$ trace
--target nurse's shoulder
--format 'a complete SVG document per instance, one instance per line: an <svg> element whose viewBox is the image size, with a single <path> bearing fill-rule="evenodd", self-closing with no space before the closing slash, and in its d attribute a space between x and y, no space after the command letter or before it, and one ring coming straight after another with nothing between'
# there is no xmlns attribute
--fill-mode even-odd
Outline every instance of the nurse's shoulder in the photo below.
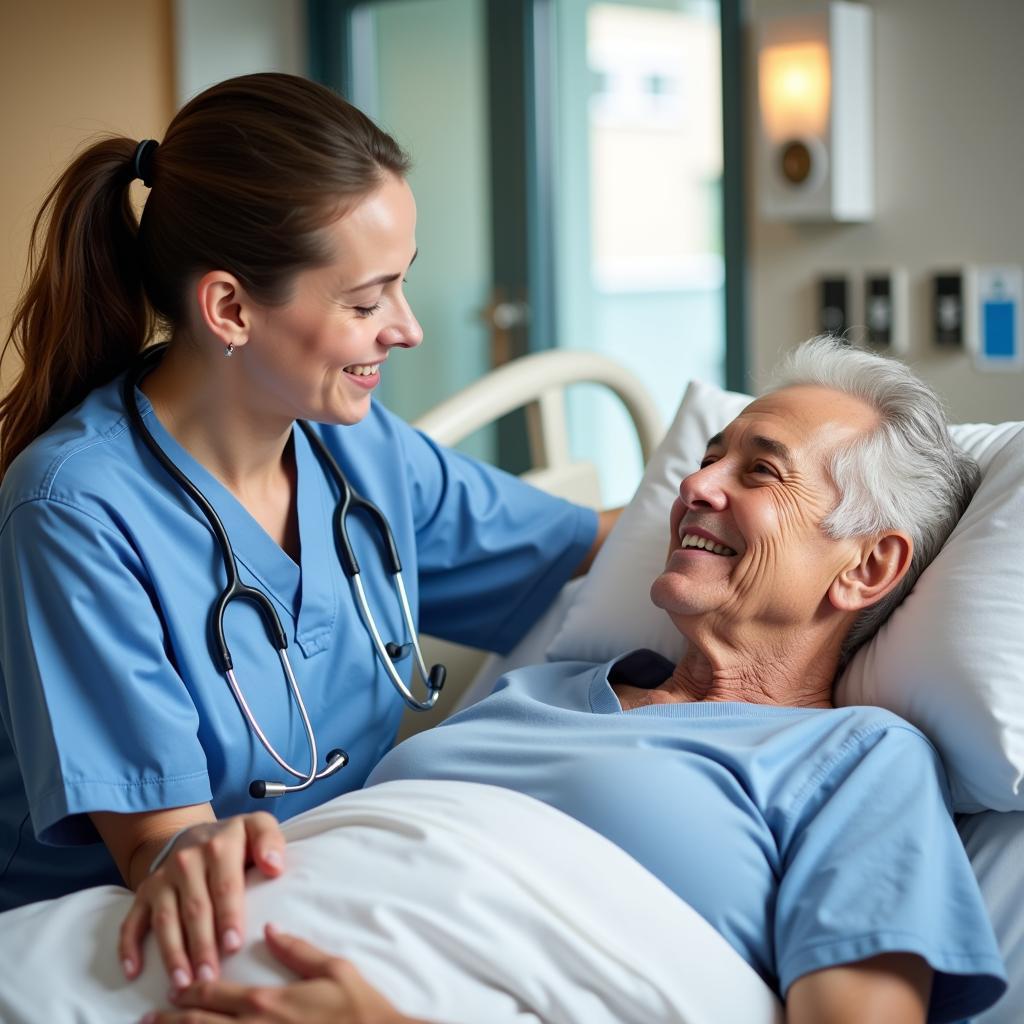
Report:
<svg viewBox="0 0 1024 1024"><path fill-rule="evenodd" d="M17 509L30 504L57 502L68 504L94 515L102 513L106 519L111 501L116 502L116 492L124 486L126 476L136 470L135 447L120 397L119 384L117 380L92 391L84 401L64 415L51 427L22 450L12 462L0 485L0 530Z"/></svg>

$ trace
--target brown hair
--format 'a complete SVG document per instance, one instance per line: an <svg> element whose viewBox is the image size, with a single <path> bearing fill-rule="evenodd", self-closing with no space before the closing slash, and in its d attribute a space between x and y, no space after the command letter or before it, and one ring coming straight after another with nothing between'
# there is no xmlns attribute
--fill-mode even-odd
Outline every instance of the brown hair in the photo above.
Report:
<svg viewBox="0 0 1024 1024"><path fill-rule="evenodd" d="M375 189L387 172L404 177L410 164L404 151L366 116L325 87L295 76L266 72L220 82L193 99L175 116L158 148L148 147L150 192L138 223L128 195L137 143L126 138L103 138L77 157L47 195L32 228L28 286L17 307L1 360L12 346L22 357L22 370L11 390L0 401L0 478L17 454L89 393L127 368L149 338L155 318L171 331L184 322L186 284L191 276L215 268L233 273L256 300L272 306L287 301L295 272L331 259L321 229L356 199Z"/></svg>

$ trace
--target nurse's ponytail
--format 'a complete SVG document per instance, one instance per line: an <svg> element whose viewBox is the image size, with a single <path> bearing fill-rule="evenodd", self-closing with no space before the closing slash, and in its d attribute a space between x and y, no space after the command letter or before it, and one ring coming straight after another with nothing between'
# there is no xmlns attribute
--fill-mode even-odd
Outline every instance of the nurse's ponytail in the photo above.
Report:
<svg viewBox="0 0 1024 1024"><path fill-rule="evenodd" d="M129 199L130 165L136 144L127 138L109 138L94 144L78 156L49 192L32 228L29 261L29 285L15 310L3 357L13 348L22 358L21 372L13 387L0 401L0 476L4 475L13 457L96 386L113 378L139 352L148 333L150 319L140 274L136 240L138 224Z"/></svg>
<svg viewBox="0 0 1024 1024"><path fill-rule="evenodd" d="M21 355L22 370L13 387L0 401L0 477L24 448L94 389L127 369L158 323L166 334L188 326L188 282L212 269L235 275L252 297L268 306L288 301L295 272L333 260L323 228L390 175L405 176L409 159L391 137L329 89L297 76L268 73L238 77L218 84L195 97L175 116L159 146L149 145L137 161L138 142L124 138L100 140L78 156L49 193L33 227L28 287L15 312L4 356L12 349ZM129 200L129 186L138 171L151 187L138 223Z"/></svg>

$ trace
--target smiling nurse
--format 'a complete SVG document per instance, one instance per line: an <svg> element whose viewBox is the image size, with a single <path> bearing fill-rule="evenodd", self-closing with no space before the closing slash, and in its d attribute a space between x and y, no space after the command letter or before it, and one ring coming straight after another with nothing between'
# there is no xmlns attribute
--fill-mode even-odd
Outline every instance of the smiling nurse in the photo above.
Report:
<svg viewBox="0 0 1024 1024"><path fill-rule="evenodd" d="M280 820L361 785L393 741L403 704L339 560L331 521L344 486L375 504L389 524L402 565L411 621L440 636L502 651L514 644L571 574L584 568L608 526L591 512L534 491L505 474L434 445L371 398L387 360L422 342L421 330L402 292L415 252L416 205L405 177L408 161L394 141L331 91L297 77L261 73L220 83L192 100L173 120L161 144L110 137L87 148L55 184L36 223L31 283L15 315L10 340L23 357L20 377L0 405L0 669L0 910L121 878L138 893L119 947L129 978L141 970L141 938L152 925L175 985L218 975L220 956L238 948L243 930L244 866L254 862L269 876L284 869ZM359 508L345 519L369 608L384 641L411 642L374 519ZM238 693L226 681L212 610L236 566L241 585L257 588L280 622L288 650L279 658L255 598L229 604L223 624ZM271 801L250 796L251 782L281 779L298 790ZM155 315L170 340L166 350L138 364ZM345 750L347 766L311 783L310 750L323 773L333 747ZM210 518L177 476L195 484L231 542L228 557ZM151 188L138 224L128 194L135 177ZM410 686L412 657L397 658L402 683Z"/></svg>

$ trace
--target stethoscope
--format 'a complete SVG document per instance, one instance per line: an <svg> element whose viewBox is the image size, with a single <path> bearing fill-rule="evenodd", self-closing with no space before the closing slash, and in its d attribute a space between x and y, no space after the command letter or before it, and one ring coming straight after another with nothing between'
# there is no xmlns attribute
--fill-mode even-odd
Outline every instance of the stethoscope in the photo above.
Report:
<svg viewBox="0 0 1024 1024"><path fill-rule="evenodd" d="M247 722L272 758L282 769L302 782L296 784L253 779L248 790L253 798L274 797L303 790L343 768L349 761L346 751L336 747L327 754L325 768L318 770L318 753L315 735L286 651L287 639L271 600L262 590L241 583L235 555L222 521L204 494L166 455L146 425L138 407L135 388L158 361L167 345L157 345L145 350L134 370L128 373L123 384L123 398L132 423L153 455L202 511L217 539L228 581L210 610L215 657ZM378 508L354 489L319 435L304 421L297 421L340 492L332 523L339 560L352 586L360 612L378 657L396 690L408 706L417 711L429 711L435 704L445 681L446 668L438 663L427 671L403 581L397 548L387 520ZM233 600L249 601L257 606L278 655L290 689L299 710L310 752L310 769L301 773L281 757L258 724L238 684L224 631L225 610ZM353 510L361 510L376 524L383 544L385 566L391 574L411 644L384 643L367 602L358 562L348 536L345 517ZM418 702L393 665L407 654L411 645L415 653L416 663L427 690L427 699Z"/></svg>

